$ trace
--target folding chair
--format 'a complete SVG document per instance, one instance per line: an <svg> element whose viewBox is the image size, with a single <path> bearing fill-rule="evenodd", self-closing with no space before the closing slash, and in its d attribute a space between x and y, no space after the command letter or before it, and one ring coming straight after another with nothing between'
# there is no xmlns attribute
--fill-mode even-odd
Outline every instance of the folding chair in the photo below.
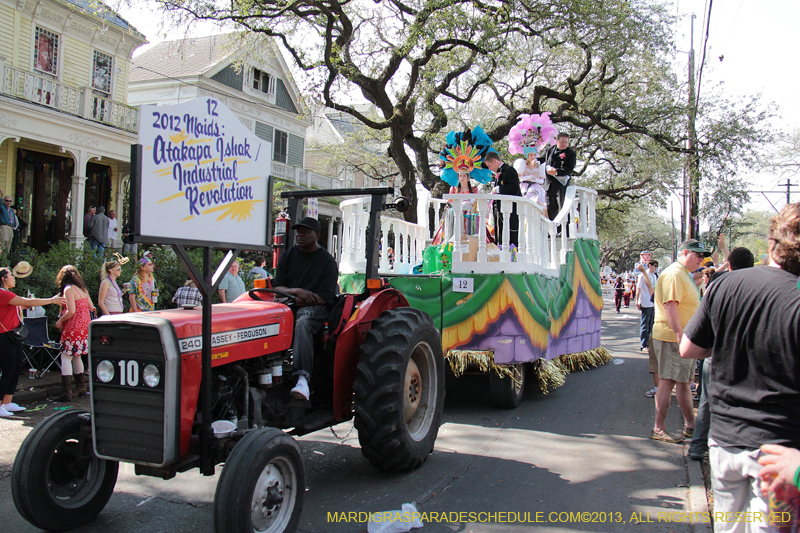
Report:
<svg viewBox="0 0 800 533"><path fill-rule="evenodd" d="M55 364L60 369L60 354L61 344L58 342L54 342L49 339L47 317L39 317L35 318L26 318L24 321L28 331L28 335L24 342L26 348L25 358L30 368L39 369L36 377L40 377L46 372Z"/></svg>

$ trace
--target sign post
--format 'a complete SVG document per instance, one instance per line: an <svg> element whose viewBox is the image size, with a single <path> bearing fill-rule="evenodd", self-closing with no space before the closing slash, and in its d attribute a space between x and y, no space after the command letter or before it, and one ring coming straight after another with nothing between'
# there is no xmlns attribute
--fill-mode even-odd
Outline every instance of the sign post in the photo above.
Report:
<svg viewBox="0 0 800 533"><path fill-rule="evenodd" d="M270 176L272 147L249 131L232 111L215 98L198 98L187 102L170 106L141 106L139 143L131 148L130 220L134 242L170 245L188 274L203 295L202 320L202 375L200 407L202 426L200 445L200 470L205 475L213 475L211 412L212 404L211 365L212 297L230 266L242 250L270 251L272 184ZM202 273L192 261L186 250L186 246L203 248ZM212 254L214 249L225 249L229 252L213 273Z"/></svg>

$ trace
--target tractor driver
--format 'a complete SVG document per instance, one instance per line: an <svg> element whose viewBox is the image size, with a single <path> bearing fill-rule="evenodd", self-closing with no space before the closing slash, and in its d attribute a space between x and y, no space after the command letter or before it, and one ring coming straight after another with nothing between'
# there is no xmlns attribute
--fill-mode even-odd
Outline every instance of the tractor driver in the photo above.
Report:
<svg viewBox="0 0 800 533"><path fill-rule="evenodd" d="M308 400L310 393L308 382L313 366L314 355L313 346L313 336L321 331L328 316L336 294L338 278L338 267L332 256L318 244L321 228L319 221L307 216L290 228L297 231L296 244L279 258L274 281L275 290L286 292L296 298L295 327L292 347L294 374L299 376L297 383L291 391L291 396L296 399Z"/></svg>

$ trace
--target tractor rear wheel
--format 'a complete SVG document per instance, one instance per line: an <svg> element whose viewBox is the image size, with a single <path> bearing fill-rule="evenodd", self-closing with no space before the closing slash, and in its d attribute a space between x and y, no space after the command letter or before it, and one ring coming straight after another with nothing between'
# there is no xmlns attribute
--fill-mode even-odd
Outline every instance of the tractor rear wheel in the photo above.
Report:
<svg viewBox="0 0 800 533"><path fill-rule="evenodd" d="M408 471L420 466L432 451L439 427L444 403L444 362L439 334L430 317L420 310L404 307L385 311L372 325L361 347L354 388L355 396L355 424L363 454L373 466L385 471Z"/></svg>

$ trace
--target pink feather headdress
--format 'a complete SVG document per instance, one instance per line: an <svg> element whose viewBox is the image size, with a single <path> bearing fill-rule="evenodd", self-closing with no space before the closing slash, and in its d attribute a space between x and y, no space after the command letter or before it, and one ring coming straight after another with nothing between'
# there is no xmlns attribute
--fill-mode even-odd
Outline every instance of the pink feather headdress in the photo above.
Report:
<svg viewBox="0 0 800 533"><path fill-rule="evenodd" d="M519 120L515 126L511 129L508 136L509 142L509 150L511 154L522 154L526 155L532 152L536 153L547 145L553 142L558 132L556 128L549 117L550 112L545 112L540 115L534 114L533 115L525 114L520 115Z"/></svg>

